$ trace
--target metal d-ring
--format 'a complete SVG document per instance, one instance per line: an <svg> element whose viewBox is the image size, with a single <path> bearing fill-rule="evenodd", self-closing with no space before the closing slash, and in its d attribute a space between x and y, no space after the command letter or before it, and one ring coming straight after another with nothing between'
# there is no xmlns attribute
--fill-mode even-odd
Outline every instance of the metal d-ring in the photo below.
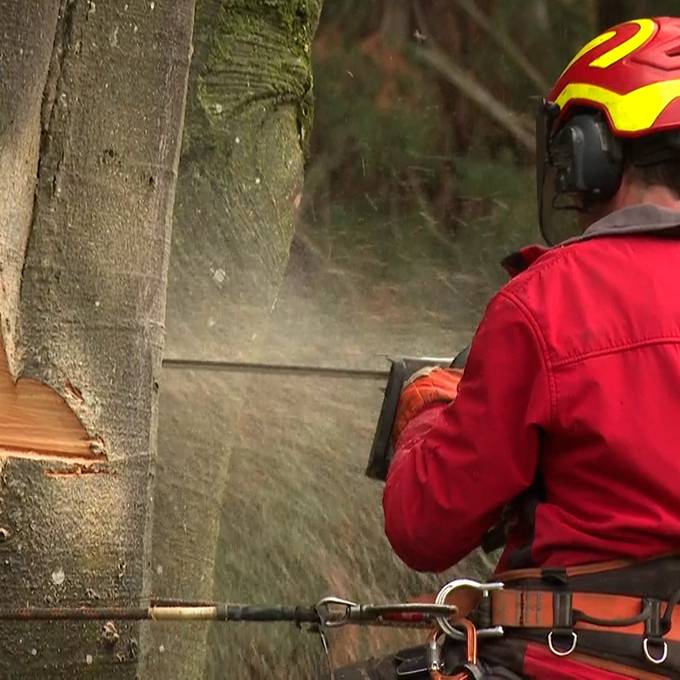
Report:
<svg viewBox="0 0 680 680"><path fill-rule="evenodd" d="M656 658L651 655L649 649L649 638L645 637L643 641L643 650L646 658L652 663L658 665L663 664L667 658L668 652L668 643L664 640L660 640L663 644L663 651L661 656Z"/></svg>
<svg viewBox="0 0 680 680"><path fill-rule="evenodd" d="M578 637L575 631L570 631L571 637L571 643L570 647L566 650L559 650L555 647L554 640L554 635L555 631L550 631L548 635L548 646L551 652L555 655L561 657L565 657L573 653L576 648L578 640Z"/></svg>

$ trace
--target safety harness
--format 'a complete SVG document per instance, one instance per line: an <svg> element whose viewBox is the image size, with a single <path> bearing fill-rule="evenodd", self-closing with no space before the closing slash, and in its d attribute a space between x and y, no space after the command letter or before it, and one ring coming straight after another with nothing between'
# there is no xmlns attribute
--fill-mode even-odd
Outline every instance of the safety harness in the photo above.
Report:
<svg viewBox="0 0 680 680"><path fill-rule="evenodd" d="M639 562L619 561L563 568L520 569L497 574L493 583L459 579L446 584L432 601L375 605L358 603L335 597L326 597L313 606L250 605L172 600L152 600L148 606L48 607L0 608L0 621L101 621L115 633L114 620L151 621L293 622L319 633L331 668L328 633L334 628L350 625L425 627L431 629L425 654L420 647L400 663L396 676L417 680L484 680L488 665L508 669L502 677L523 677L524 653L528 644L544 645L553 655L642 680L680 679L680 553Z"/></svg>
<svg viewBox="0 0 680 680"><path fill-rule="evenodd" d="M680 556L672 555L641 562L615 561L578 567L516 570L497 575L497 580L491 583L480 583L464 579L448 583L436 597L436 604L455 604L459 612L455 619L437 618L438 629L429 640L428 670L432 680L483 678L477 659L477 641L486 638L499 638L493 645L493 653L502 655L503 643L522 641L545 645L556 657L570 657L575 661L636 678L680 678L680 561ZM467 642L467 658L463 663L447 671L442 659L447 643L444 638ZM522 674L521 660L512 671Z"/></svg>

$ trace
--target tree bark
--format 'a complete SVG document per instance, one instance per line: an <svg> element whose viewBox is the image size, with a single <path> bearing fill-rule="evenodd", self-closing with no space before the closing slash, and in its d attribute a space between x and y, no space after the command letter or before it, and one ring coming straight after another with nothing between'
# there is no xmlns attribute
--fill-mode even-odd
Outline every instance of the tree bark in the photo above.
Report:
<svg viewBox="0 0 680 680"><path fill-rule="evenodd" d="M224 355L246 352L252 339L252 328L268 316L286 267L297 207L301 199L303 155L309 133L312 111L309 47L320 9L320 0L198 0L195 36L195 51L190 79L188 109L175 211L175 231L169 284L168 351L205 351L204 337L195 329L208 329L212 338L219 338Z"/></svg>
<svg viewBox="0 0 680 680"><path fill-rule="evenodd" d="M157 394L163 338L165 290L171 219L188 69L194 0L167 3L136 0L114 3L79 0L1 0L0 5L2 88L0 103L0 266L2 335L9 368L18 392L33 384L53 393L55 407L76 415L96 466L75 464L46 448L30 460L3 442L5 458L1 491L0 519L6 540L0 547L0 605L49 605L91 603L138 605L150 594L151 492L156 446ZM105 635L96 624L63 623L46 625L4 625L0 647L0 676L16 678L135 678L143 672L146 644L138 625L110 627ZM10 387L2 392L3 399L12 399Z"/></svg>
<svg viewBox="0 0 680 680"><path fill-rule="evenodd" d="M303 165L312 116L310 46L320 12L321 0L200 0L197 4L192 67L177 196L168 296L168 355L234 359L252 358L262 340L285 270L302 191ZM229 457L237 436L239 415L248 389L248 380L230 380L227 395L223 379L184 373L167 377L161 400L160 455L154 547L155 592L162 596L229 597L228 584L215 582L216 551L229 549L218 545L222 498L228 478ZM200 625L178 631L169 627L156 627L155 677L203 678L208 629Z"/></svg>

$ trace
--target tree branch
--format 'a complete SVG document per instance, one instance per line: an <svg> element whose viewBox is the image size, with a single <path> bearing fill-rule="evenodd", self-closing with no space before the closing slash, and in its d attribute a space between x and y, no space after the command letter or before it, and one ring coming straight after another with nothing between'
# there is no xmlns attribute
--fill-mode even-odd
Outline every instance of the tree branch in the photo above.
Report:
<svg viewBox="0 0 680 680"><path fill-rule="evenodd" d="M547 80L521 51L509 35L501 28L492 24L487 16L470 0L455 0L458 6L465 11L476 24L492 39L538 88L542 93L547 92L550 86Z"/></svg>
<svg viewBox="0 0 680 680"><path fill-rule="evenodd" d="M485 113L502 127L522 146L531 153L535 153L535 144L534 135L521 121L517 113L508 108L496 98L469 72L452 61L446 53L433 44L416 49L416 54L418 58L429 65L482 109Z"/></svg>
<svg viewBox="0 0 680 680"><path fill-rule="evenodd" d="M422 45L415 50L416 57L430 66L458 89L469 99L479 106L487 115L508 131L517 142L531 153L535 153L535 141L533 131L526 127L518 114L507 107L492 94L472 73L455 63L437 44L428 28L426 19L419 1L415 0L413 6L417 22L422 39Z"/></svg>

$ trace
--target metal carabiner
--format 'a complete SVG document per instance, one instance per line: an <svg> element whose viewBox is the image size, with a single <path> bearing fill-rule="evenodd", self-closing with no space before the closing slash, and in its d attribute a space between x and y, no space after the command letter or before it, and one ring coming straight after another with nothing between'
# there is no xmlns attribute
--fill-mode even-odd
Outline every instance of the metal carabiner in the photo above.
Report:
<svg viewBox="0 0 680 680"><path fill-rule="evenodd" d="M340 598L331 596L322 599L315 606L316 614L326 627L331 628L343 626L349 624L372 624L379 625L383 623L407 624L416 620L424 622L433 620L437 617L451 618L456 616L458 612L457 607L453 605L415 602L403 603L390 603L377 605L371 604L360 604Z"/></svg>
<svg viewBox="0 0 680 680"><path fill-rule="evenodd" d="M357 606L357 603L337 597L325 597L318 602L315 607L316 611L323 626L327 628L339 627L347 624L350 620L350 613L352 608ZM333 614L330 607L341 608L340 614Z"/></svg>
<svg viewBox="0 0 680 680"><path fill-rule="evenodd" d="M477 663L477 630L473 623L467 619L461 619L455 624L465 629L462 633L466 640L467 644L466 656L467 660L453 671L453 675L444 675L444 667L441 656L442 643L438 640L446 635L442 631L435 631L429 639L428 650L429 671L432 680L460 680L464 674L472 680L481 680L482 675Z"/></svg>
<svg viewBox="0 0 680 680"><path fill-rule="evenodd" d="M441 658L441 646L438 639L443 635L441 631L435 629L428 639L428 670L433 677L435 673L440 673L443 667L443 664Z"/></svg>
<svg viewBox="0 0 680 680"><path fill-rule="evenodd" d="M436 604L447 604L446 600L451 594L457 590L465 588L470 588L481 593L481 598L488 598L491 591L503 590L505 584L498 582L484 583L468 579L457 579L444 585L438 593L435 599ZM466 635L455 628L455 624L452 624L450 620L444 616L436 617L436 621L441 630L447 635L453 639L461 641L466 640ZM476 638L501 637L505 633L501 625L489 628L476 630Z"/></svg>

